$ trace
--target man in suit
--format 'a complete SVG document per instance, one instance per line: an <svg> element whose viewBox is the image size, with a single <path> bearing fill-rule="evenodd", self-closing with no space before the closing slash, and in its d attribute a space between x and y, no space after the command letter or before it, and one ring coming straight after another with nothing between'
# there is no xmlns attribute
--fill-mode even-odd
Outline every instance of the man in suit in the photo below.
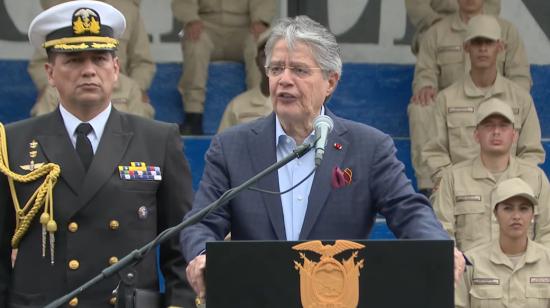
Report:
<svg viewBox="0 0 550 308"><path fill-rule="evenodd" d="M45 115L8 125L3 143L7 142L7 163L16 173L33 174L53 164L59 165L61 172L56 184L50 180L53 190L38 198L47 201L31 209L23 205L30 199L34 206L33 195L42 180L12 185L6 175L0 177L0 307L40 307L75 289L130 252L152 240L163 230L179 223L190 206L192 192L189 166L183 154L177 126L165 124L118 112L111 104L111 95L120 70L116 52L117 40L124 31L125 21L122 13L106 3L95 1L72 1L49 8L35 18L29 27L29 39L34 46L46 48L50 60L45 66L49 83L59 91L60 109ZM159 264L166 282L164 300L158 306L183 307L188 286L184 276L185 264L178 242L174 240L160 246ZM70 307L112 307L118 300L114 292L120 279L115 275L93 286L69 302ZM159 284L155 253L149 253L135 268L135 288L158 292ZM18 251L13 268L10 262L10 241Z"/></svg>
<svg viewBox="0 0 550 308"><path fill-rule="evenodd" d="M198 303L205 294L203 274L206 260L205 243L209 241L222 240L229 231L235 240L293 240L359 238L367 239L378 212L385 216L389 227L398 238L443 239L449 238L437 220L426 198L416 193L404 173L404 166L395 156L396 151L391 138L374 128L337 117L323 105L334 91L341 75L342 62L334 35L321 25L305 16L300 16L293 19L284 19L275 27L266 45L266 72L269 78L270 90L274 113L257 121L232 127L214 137L206 156L206 166L190 215L205 207L230 188L238 185L284 157L301 144L315 142L313 119L323 113L334 120L334 128L330 134L324 158L313 176L287 194L273 195L247 190L200 222L182 231L180 238L186 259L190 261L187 271L189 281L199 296ZM273 191L283 191L297 184L314 169L314 153L310 152L259 181L256 187ZM464 260L457 254L457 269L463 268Z"/></svg>

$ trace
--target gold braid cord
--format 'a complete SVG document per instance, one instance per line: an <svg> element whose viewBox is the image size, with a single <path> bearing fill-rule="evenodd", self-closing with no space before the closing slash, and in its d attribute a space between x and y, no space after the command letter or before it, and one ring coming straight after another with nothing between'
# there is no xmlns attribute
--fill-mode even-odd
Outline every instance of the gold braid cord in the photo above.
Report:
<svg viewBox="0 0 550 308"><path fill-rule="evenodd" d="M28 230L30 224L37 213L44 205L44 211L40 218L40 222L43 226L43 233L47 230L52 238L54 232L58 230L54 219L53 206L53 190L61 171L59 165L52 163L45 164L25 175L17 174L10 170L8 156L6 135L4 126L0 122L0 172L7 176L16 215L16 228L11 243L13 248L17 248L22 238ZM23 208L20 207L15 188L14 181L27 183L35 181L44 176L44 181L26 203ZM45 236L43 235L43 242L45 242ZM43 257L45 253L43 248Z"/></svg>

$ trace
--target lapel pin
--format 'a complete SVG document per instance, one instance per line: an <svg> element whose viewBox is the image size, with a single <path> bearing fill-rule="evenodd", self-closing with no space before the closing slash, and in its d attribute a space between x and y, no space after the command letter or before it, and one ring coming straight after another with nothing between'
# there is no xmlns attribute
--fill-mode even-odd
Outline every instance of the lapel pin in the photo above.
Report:
<svg viewBox="0 0 550 308"><path fill-rule="evenodd" d="M335 149L340 150L342 150L342 146L343 148L342 144L338 143L334 143L333 145Z"/></svg>
<svg viewBox="0 0 550 308"><path fill-rule="evenodd" d="M20 165L20 168L26 171L31 171L31 172L35 170L36 169L38 169L44 165L44 163L35 163L32 159L28 165Z"/></svg>

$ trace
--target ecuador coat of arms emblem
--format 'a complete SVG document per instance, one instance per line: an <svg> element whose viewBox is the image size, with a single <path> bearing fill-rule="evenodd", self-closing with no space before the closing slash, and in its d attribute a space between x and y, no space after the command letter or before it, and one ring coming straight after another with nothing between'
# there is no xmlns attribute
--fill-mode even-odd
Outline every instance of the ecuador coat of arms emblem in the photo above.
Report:
<svg viewBox="0 0 550 308"><path fill-rule="evenodd" d="M301 301L304 308L353 308L357 307L359 300L359 270L363 268L364 264L364 260L360 260L356 261L358 254L357 250L364 249L364 245L350 241L342 240L336 240L333 245L325 245L320 241L316 240L299 244L292 247L295 250L300 251L299 254L304 263L294 261L295 267L299 271L300 279L300 285ZM348 250L355 250L348 259L343 259L341 263L333 257ZM320 255L320 260L317 262L310 260L303 251L311 251Z"/></svg>

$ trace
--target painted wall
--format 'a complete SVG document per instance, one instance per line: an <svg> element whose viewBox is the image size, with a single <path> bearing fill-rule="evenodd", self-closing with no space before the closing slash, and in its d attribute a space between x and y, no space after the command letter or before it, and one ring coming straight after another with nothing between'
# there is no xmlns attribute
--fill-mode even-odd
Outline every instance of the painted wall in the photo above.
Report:
<svg viewBox="0 0 550 308"><path fill-rule="evenodd" d="M411 30L408 26L403 0L287 0L282 0L280 4L281 15L285 15L298 2L301 7L306 7L307 14L327 25L337 35L342 46L345 62L392 63L414 63L414 58L410 52L408 44ZM502 0L502 16L515 24L522 35L527 48L530 64L550 64L550 18L550 0ZM31 20L41 9L37 0L2 0L0 4L0 59L28 59L33 50L27 42L26 33ZM153 55L158 62L181 62L181 54L177 36L180 26L171 16L170 0L142 0L142 11L147 29L151 36Z"/></svg>

